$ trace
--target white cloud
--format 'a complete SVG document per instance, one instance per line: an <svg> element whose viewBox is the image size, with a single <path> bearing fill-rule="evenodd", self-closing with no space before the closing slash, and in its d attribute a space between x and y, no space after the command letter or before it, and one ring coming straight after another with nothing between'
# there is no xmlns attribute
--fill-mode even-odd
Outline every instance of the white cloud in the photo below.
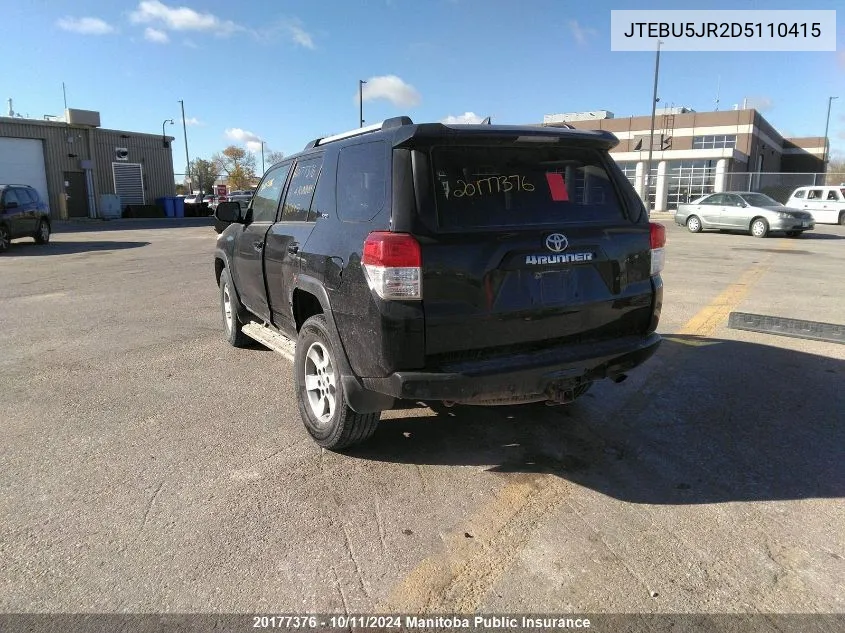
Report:
<svg viewBox="0 0 845 633"><path fill-rule="evenodd" d="M260 151L262 143L261 144L262 139L258 136L249 131L238 128L230 128L225 130L225 134L228 139L237 143L244 144L251 152Z"/></svg>
<svg viewBox="0 0 845 633"><path fill-rule="evenodd" d="M456 116L450 115L441 120L441 123L448 124L480 124L484 118L472 112L465 112L464 114Z"/></svg>
<svg viewBox="0 0 845 633"><path fill-rule="evenodd" d="M186 126L201 126L205 124L195 117L190 117L183 120Z"/></svg>
<svg viewBox="0 0 845 633"><path fill-rule="evenodd" d="M363 87L363 101L369 101L380 99L385 99L400 107L412 107L418 105L421 100L421 95L414 87L406 83L400 78L394 75L371 77ZM354 100L358 102L358 94Z"/></svg>
<svg viewBox="0 0 845 633"><path fill-rule="evenodd" d="M100 18L90 17L76 18L66 17L57 20L57 26L64 30L81 34L92 35L101 35L115 32L115 28Z"/></svg>
<svg viewBox="0 0 845 633"><path fill-rule="evenodd" d="M287 28L294 43L306 48L313 50L315 47L312 36L299 25L297 24L290 24Z"/></svg>
<svg viewBox="0 0 845 633"><path fill-rule="evenodd" d="M761 112L765 112L772 109L774 105L773 101L770 97L764 96L753 96L747 98L746 105L749 108L755 109Z"/></svg>
<svg viewBox="0 0 845 633"><path fill-rule="evenodd" d="M138 8L129 15L130 19L133 23L142 24L156 23L166 29L178 31L208 31L221 35L228 35L244 28L231 21L222 19L211 13L201 13L187 7L175 7L169 6L157 0L144 0L139 3Z"/></svg>
<svg viewBox="0 0 845 633"><path fill-rule="evenodd" d="M572 35L577 44L581 46L587 44L589 38L596 35L598 33L593 29L581 26L577 20L570 20L568 23L569 28Z"/></svg>
<svg viewBox="0 0 845 633"><path fill-rule="evenodd" d="M146 27L144 34L144 38L149 41L157 43L167 43L169 40L167 33L161 30L155 29L150 27Z"/></svg>

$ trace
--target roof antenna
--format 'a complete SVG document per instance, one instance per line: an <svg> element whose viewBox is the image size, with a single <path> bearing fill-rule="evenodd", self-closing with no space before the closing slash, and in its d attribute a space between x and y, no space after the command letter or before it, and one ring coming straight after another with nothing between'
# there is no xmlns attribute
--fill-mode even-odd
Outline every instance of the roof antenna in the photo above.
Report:
<svg viewBox="0 0 845 633"><path fill-rule="evenodd" d="M720 75L718 75L717 78L717 88L715 102L715 111L719 111L720 93Z"/></svg>
<svg viewBox="0 0 845 633"><path fill-rule="evenodd" d="M487 117L485 117L481 122L482 125L491 125L491 117L489 116Z"/></svg>

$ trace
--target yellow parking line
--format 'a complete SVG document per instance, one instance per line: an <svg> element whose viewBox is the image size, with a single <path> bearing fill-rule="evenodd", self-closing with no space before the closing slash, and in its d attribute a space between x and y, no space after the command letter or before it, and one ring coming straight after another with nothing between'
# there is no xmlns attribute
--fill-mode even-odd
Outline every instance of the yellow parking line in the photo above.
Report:
<svg viewBox="0 0 845 633"><path fill-rule="evenodd" d="M678 333L680 335L707 337L712 336L715 332L744 299L753 285L768 271L775 254L769 254L765 259L746 271L737 281L728 287L684 325ZM794 248L794 242L790 240L781 240L778 246L778 250L788 250Z"/></svg>
<svg viewBox="0 0 845 633"><path fill-rule="evenodd" d="M444 548L442 552L424 559L395 586L387 600L376 607L377 612L430 613L473 613L480 607L495 582L505 573L536 529L536 525L562 501L571 485L558 476L543 474L519 474L500 490L495 497L443 538ZM677 335L711 337L770 267L774 257L772 253L748 270L687 322ZM792 240L781 240L778 250L786 250L794 247Z"/></svg>

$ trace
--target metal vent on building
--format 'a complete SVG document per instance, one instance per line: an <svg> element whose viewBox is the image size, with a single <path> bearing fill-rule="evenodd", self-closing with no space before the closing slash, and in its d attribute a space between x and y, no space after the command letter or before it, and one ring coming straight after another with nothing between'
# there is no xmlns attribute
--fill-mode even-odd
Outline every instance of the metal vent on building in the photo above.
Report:
<svg viewBox="0 0 845 633"><path fill-rule="evenodd" d="M134 204L141 205L145 203L143 180L142 165L138 163L113 163L113 171L115 192L120 198L122 205Z"/></svg>

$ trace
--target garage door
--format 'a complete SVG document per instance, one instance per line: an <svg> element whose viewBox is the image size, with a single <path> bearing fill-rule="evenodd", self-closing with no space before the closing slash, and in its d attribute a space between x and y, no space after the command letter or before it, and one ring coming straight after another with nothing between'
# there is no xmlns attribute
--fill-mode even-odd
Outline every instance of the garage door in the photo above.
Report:
<svg viewBox="0 0 845 633"><path fill-rule="evenodd" d="M24 184L34 187L45 202L49 202L45 165L42 140L38 139L8 138L0 138L0 184Z"/></svg>
<svg viewBox="0 0 845 633"><path fill-rule="evenodd" d="M113 163L113 171L115 192L120 198L122 207L129 204L143 205L145 202L142 167L141 163Z"/></svg>

